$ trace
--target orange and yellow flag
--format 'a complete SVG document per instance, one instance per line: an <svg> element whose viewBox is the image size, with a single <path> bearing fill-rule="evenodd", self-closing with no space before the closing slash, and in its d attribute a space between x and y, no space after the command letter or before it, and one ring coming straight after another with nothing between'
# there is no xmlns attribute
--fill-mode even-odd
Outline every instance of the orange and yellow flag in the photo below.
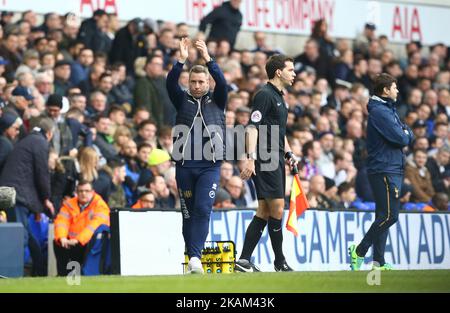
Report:
<svg viewBox="0 0 450 313"><path fill-rule="evenodd" d="M295 236L298 236L298 224L297 220L309 206L306 196L303 192L298 174L295 174L293 180L290 198L290 205L289 212L287 220L286 227L289 231L293 232Z"/></svg>

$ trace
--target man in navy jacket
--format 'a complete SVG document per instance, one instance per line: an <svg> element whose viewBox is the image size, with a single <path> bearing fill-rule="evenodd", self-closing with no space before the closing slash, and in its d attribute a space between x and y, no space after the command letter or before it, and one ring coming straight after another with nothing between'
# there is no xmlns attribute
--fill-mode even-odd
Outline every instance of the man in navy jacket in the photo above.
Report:
<svg viewBox="0 0 450 313"><path fill-rule="evenodd" d="M189 78L189 91L183 91L177 83L188 55L188 38L183 38L180 42L180 58L168 75L166 85L171 100L177 110L176 123L173 135L175 139L172 156L176 163L176 179L179 193L183 219L183 235L187 252L189 258L188 269L189 273L203 273L201 261L201 253L208 233L210 216L216 193L220 180L220 166L225 154L225 108L227 100L227 84L222 72L218 66L209 55L205 42L200 40L195 42L195 46L206 63L206 66L196 65L191 68ZM209 92L209 73L213 77L215 84L214 93Z"/></svg>
<svg viewBox="0 0 450 313"><path fill-rule="evenodd" d="M403 148L409 145L414 139L413 132L408 126L401 122L396 110L395 105L398 93L396 79L387 74L381 74L375 79L374 96L369 100L368 107L369 114L367 130L367 171L370 184L374 194L376 205L376 216L375 220L359 245L350 245L349 250L352 270L359 270L364 260L364 256L373 244L374 250L373 258L374 264L374 269L387 270L392 269L391 265L385 263L384 254L389 227L397 222L400 206L400 199L405 163Z"/></svg>

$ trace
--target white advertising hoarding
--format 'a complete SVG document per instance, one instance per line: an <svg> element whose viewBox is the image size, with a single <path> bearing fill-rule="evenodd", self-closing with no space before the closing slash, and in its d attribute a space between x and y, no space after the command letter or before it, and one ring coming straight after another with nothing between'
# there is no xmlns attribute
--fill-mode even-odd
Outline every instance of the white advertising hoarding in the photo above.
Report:
<svg viewBox="0 0 450 313"><path fill-rule="evenodd" d="M443 42L450 46L450 36L446 33L450 26L450 8L445 7L399 3L394 1L336 0L243 0L241 8L244 18L242 29L253 31L257 30L275 33L298 35L310 35L312 22L322 17L328 21L330 34L335 37L354 38L360 32L367 21L373 22L378 26L377 33L387 35L391 41L403 43L412 40L419 40L426 44L433 44L439 42ZM191 25L198 25L201 18L207 14L216 6L221 4L222 0L173 0L169 1L149 0L44 0L40 1L24 0L0 0L0 10L23 11L30 9L40 13L57 12L61 14L73 12L84 17L90 17L95 9L99 8L104 9L108 12L118 14L120 19L127 20L137 17L158 19L176 22L185 22Z"/></svg>
<svg viewBox="0 0 450 313"><path fill-rule="evenodd" d="M284 240L283 245L284 253L289 265L297 271L326 271L349 270L348 247L351 243L358 243L369 228L374 218L374 212L343 212L307 211L299 220L299 236L295 237L283 227ZM181 231L181 212L132 212L124 211L119 213L121 275L182 274L181 264L184 260L184 243ZM386 262L393 264L395 269L450 269L450 214L427 214L401 213L398 222L390 229L385 254ZM239 257L242 247L246 229L254 215L254 211L247 210L243 211L212 212L208 241L234 240ZM253 262L264 271L274 271L273 266L274 257L267 228L253 254ZM370 269L372 250L369 250L363 269ZM287 212L283 218L287 218Z"/></svg>

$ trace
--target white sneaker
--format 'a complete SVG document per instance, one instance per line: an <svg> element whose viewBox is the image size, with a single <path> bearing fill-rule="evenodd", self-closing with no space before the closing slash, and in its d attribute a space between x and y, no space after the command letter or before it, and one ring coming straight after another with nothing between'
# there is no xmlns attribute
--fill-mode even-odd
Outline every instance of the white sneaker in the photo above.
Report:
<svg viewBox="0 0 450 313"><path fill-rule="evenodd" d="M204 272L202 264L200 259L196 257L193 257L189 260L188 265L188 269L187 273L190 274L204 274Z"/></svg>

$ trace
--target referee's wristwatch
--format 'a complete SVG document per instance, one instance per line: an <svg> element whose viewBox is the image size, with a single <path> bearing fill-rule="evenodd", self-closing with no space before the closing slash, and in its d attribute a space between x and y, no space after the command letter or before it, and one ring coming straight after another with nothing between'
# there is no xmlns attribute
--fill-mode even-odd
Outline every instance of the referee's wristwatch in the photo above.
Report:
<svg viewBox="0 0 450 313"><path fill-rule="evenodd" d="M256 160L257 158L257 156L256 152L252 152L247 154L247 158L251 160Z"/></svg>

